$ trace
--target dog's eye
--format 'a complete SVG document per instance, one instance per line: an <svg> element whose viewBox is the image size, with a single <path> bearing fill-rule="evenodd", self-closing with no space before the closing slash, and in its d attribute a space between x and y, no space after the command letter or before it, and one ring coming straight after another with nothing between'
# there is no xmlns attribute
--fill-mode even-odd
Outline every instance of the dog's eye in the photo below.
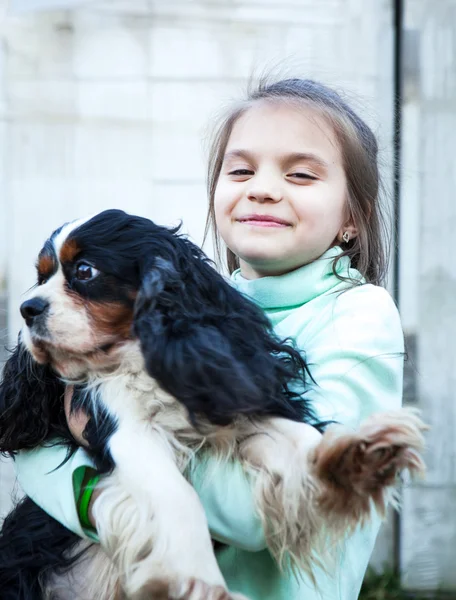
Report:
<svg viewBox="0 0 456 600"><path fill-rule="evenodd" d="M75 275L77 280L83 281L87 281L92 279L96 277L99 273L99 271L90 265L86 263L80 263L76 268Z"/></svg>

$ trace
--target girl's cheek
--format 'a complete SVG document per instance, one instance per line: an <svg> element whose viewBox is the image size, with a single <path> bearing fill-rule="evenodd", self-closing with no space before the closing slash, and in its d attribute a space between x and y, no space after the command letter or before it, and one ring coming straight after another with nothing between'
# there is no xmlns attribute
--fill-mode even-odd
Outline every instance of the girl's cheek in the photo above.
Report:
<svg viewBox="0 0 456 600"><path fill-rule="evenodd" d="M232 209L236 202L235 197L233 194L233 190L228 186L222 184L218 187L214 197L214 207L216 212L223 213L227 213Z"/></svg>
<svg viewBox="0 0 456 600"><path fill-rule="evenodd" d="M220 208L221 201L220 186L218 184L214 194L214 210L216 214L217 214Z"/></svg>
<svg viewBox="0 0 456 600"><path fill-rule="evenodd" d="M225 213L226 215L226 210L220 200L220 198L214 197L214 206L215 224L218 230L223 224L223 217Z"/></svg>

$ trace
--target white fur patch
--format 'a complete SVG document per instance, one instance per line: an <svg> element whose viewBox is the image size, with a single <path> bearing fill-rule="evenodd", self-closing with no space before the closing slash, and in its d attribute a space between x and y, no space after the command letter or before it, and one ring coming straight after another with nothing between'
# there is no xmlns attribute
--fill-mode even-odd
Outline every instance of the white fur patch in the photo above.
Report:
<svg viewBox="0 0 456 600"><path fill-rule="evenodd" d="M54 246L58 257L63 245L71 233L76 229L94 217L96 215L90 215L90 216L75 220L63 226L61 230L54 239Z"/></svg>

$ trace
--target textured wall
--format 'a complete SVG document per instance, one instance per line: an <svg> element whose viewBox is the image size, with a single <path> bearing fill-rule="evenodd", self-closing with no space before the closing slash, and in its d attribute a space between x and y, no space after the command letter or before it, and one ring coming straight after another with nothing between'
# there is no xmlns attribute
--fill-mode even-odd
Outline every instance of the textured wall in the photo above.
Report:
<svg viewBox="0 0 456 600"><path fill-rule="evenodd" d="M14 481L14 475L12 465L0 456L0 517L10 507ZM2 366L7 354L4 346L7 344L7 330L6 307L7 301L6 294L0 290L0 376L2 371Z"/></svg>
<svg viewBox="0 0 456 600"><path fill-rule="evenodd" d="M429 590L456 590L456 445L455 440L456 420L456 327L455 310L456 298L455 251L456 205L456 172L455 167L456 145L456 1L452 0L437 2L415 0L409 3L406 15L406 28L417 35L417 72L408 97L408 113L414 137L404 149L408 155L414 157L413 195L408 195L410 215L417 231L411 251L416 258L414 264L416 293L414 309L417 345L416 370L417 401L432 429L428 436L428 476L425 483L408 488L405 498L402 537L402 554L404 581L408 587Z"/></svg>

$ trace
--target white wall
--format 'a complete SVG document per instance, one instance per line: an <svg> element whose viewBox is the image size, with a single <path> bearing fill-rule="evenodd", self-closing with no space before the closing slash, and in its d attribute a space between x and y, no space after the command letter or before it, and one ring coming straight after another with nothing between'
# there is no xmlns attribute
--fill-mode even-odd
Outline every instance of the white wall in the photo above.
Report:
<svg viewBox="0 0 456 600"><path fill-rule="evenodd" d="M426 481L408 487L404 499L404 515L402 533L403 580L408 589L447 591L453 598L456 587L456 520L455 515L456 493L456 345L456 279L455 268L456 184L455 167L456 145L456 1L411 0L407 5L405 20L406 28L418 33L416 90L407 112L408 121L415 134L404 148L408 162L414 170L413 185L403 200L409 203L406 209L409 245L408 256L412 257L411 267L415 275L411 292L404 298L413 317L408 324L417 333L417 354L415 362L416 401L431 429L427 436L428 445L426 459L428 470ZM404 261L403 272L407 271L408 265Z"/></svg>

